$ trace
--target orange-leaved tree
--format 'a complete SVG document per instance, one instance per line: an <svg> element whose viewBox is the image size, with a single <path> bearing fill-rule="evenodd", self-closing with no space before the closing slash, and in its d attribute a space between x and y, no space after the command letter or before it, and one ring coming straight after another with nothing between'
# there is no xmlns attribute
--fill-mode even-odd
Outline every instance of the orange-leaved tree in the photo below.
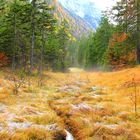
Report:
<svg viewBox="0 0 140 140"><path fill-rule="evenodd" d="M123 67L129 66L132 62L134 62L136 58L136 57L135 53L136 54L134 49L130 49L133 47L131 46L127 43L126 44L127 40L127 36L128 37L126 33L124 32L120 33L114 33L110 39L109 43L108 52L108 62L110 66L114 69L119 69Z"/></svg>

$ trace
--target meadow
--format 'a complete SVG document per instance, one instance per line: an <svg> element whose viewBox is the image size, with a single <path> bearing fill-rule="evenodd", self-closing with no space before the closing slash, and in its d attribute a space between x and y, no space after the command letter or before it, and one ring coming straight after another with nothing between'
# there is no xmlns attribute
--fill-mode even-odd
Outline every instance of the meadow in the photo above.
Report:
<svg viewBox="0 0 140 140"><path fill-rule="evenodd" d="M42 86L39 86L38 81L39 81L38 76L26 77L23 83L18 90L18 94L14 92L15 84L19 84L18 75L13 82L13 76L10 70L1 70L0 75L0 140L71 140L140 140L140 72L140 66L135 68L131 68L115 72L87 72L77 69L72 69L67 73L57 73L46 71L44 74L42 81ZM28 83L30 80L30 86Z"/></svg>

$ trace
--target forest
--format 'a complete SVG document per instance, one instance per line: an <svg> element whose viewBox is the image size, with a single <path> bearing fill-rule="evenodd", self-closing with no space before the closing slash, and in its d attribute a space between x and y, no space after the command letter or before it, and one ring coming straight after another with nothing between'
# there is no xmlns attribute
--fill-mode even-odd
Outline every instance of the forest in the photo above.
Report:
<svg viewBox="0 0 140 140"><path fill-rule="evenodd" d="M119 0L109 9L102 11L102 15L98 26L96 30L90 29L86 23L79 19L79 26L84 25L78 28L77 18L73 19L68 18L68 10L65 14L62 9L61 5L57 4L57 0L0 0L0 140L140 140L140 66L140 0Z"/></svg>
<svg viewBox="0 0 140 140"><path fill-rule="evenodd" d="M139 36L140 25L139 20L139 1L135 2L136 1L121 1L116 4L110 11L105 11L105 13L102 17L98 29L94 32L89 33L89 35L85 34L81 35L80 39L73 36L68 25L69 20L65 19L59 19L55 12L55 7L51 6L51 4L44 1L35 1L33 4L25 0L16 0L9 2L1 0L0 19L1 23L0 32L1 39L0 40L0 51L3 59L1 59L1 65L11 65L12 69L15 70L20 68L31 73L35 67L41 73L43 67L57 71L65 71L69 67L75 66L79 66L85 68L94 68L116 69L127 66L133 66L140 63L139 48L140 45Z"/></svg>

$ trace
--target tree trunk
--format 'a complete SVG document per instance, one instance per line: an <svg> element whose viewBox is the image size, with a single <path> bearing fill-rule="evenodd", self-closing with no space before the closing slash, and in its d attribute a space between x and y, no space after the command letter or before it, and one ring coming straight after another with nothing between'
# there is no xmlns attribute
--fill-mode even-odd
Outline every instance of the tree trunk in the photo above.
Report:
<svg viewBox="0 0 140 140"><path fill-rule="evenodd" d="M21 56L21 65L25 72L26 70L27 63L25 62L27 62L26 55L26 51L25 47L22 42L20 42Z"/></svg>
<svg viewBox="0 0 140 140"><path fill-rule="evenodd" d="M41 31L41 35L42 43L41 48L40 61L40 66L39 73L41 77L43 73L43 68L44 54L45 41L45 37L43 36L45 36L44 32L45 28L44 30L44 25L43 23ZM42 11L44 15L44 6L43 8L43 11ZM44 4L45 2L45 0L44 0ZM44 20L43 19L43 21L44 21Z"/></svg>
<svg viewBox="0 0 140 140"><path fill-rule="evenodd" d="M44 48L45 44L44 39L44 27L42 30L42 42L41 55L41 69L43 72L43 67L44 55Z"/></svg>
<svg viewBox="0 0 140 140"><path fill-rule="evenodd" d="M128 0L125 0L126 10L126 16L125 21L126 19L125 23L126 21L126 35L128 32Z"/></svg>
<svg viewBox="0 0 140 140"><path fill-rule="evenodd" d="M34 49L35 35L35 10L36 2L35 4L36 0L33 0L32 3L32 9L33 7L32 12L32 18L31 16L32 20L31 22L32 26L31 24L32 28L31 26L32 30L32 37L31 42L30 55L30 74L31 74L33 70L34 56Z"/></svg>
<svg viewBox="0 0 140 140"><path fill-rule="evenodd" d="M135 1L138 3L136 3L137 7L137 63L140 64L140 1L139 0Z"/></svg>
<svg viewBox="0 0 140 140"><path fill-rule="evenodd" d="M12 70L15 71L16 67L16 61L15 63L16 59L16 14L14 12L14 42L13 51L12 64Z"/></svg>

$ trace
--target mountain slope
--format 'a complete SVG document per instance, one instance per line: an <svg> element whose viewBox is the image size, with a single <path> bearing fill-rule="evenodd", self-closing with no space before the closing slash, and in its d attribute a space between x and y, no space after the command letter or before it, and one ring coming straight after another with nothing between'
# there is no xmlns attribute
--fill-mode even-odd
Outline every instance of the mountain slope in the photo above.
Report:
<svg viewBox="0 0 140 140"><path fill-rule="evenodd" d="M98 26L100 20L101 14L101 10L98 9L94 3L88 0L84 1L86 0L58 0L63 6L64 7L70 11L70 13L74 13L76 15L80 17L84 20L94 29L96 29Z"/></svg>
<svg viewBox="0 0 140 140"><path fill-rule="evenodd" d="M60 22L64 19L66 19L68 22L72 35L77 38L81 37L84 33L86 35L89 34L92 30L93 32L93 30L92 26L88 23L82 18L79 16L74 13L76 12L70 11L64 7L56 0L46 0L46 2L48 2L55 7L55 14L58 19Z"/></svg>
<svg viewBox="0 0 140 140"><path fill-rule="evenodd" d="M59 6L58 13L64 18L68 20L68 23L73 35L77 37L82 35L83 34L89 34L89 32L93 31L91 25L86 22L86 21L79 17L80 16L75 15L75 13L71 12L64 8L59 4Z"/></svg>

